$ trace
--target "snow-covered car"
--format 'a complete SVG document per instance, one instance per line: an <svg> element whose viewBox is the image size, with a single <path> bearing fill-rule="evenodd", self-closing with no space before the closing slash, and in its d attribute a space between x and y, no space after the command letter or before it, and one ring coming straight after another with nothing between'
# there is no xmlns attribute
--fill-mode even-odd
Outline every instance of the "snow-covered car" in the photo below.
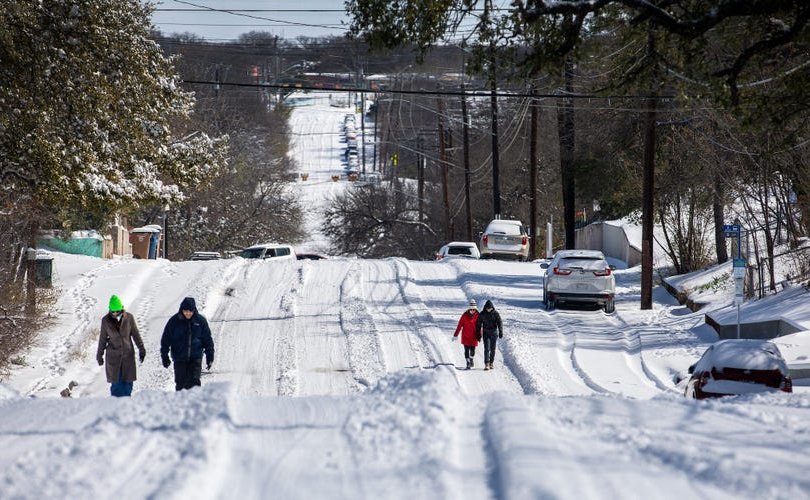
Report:
<svg viewBox="0 0 810 500"><path fill-rule="evenodd" d="M615 309L615 277L602 252L594 250L562 250L557 252L548 265L543 280L543 301L547 309L551 310L561 303L593 303L603 307L606 313L612 313Z"/></svg>
<svg viewBox="0 0 810 500"><path fill-rule="evenodd" d="M502 257L515 258L524 262L528 257L528 235L521 221L517 220L509 220L495 219L490 222L485 231L480 234L479 250L482 258Z"/></svg>
<svg viewBox="0 0 810 500"><path fill-rule="evenodd" d="M436 260L440 260L449 256L458 257L463 257L476 259L480 259L480 253L475 243L471 242L464 242L454 241L442 246L435 255Z"/></svg>
<svg viewBox="0 0 810 500"><path fill-rule="evenodd" d="M792 392L792 384L787 365L778 348L773 342L762 340L740 339L730 339L719 341L710 346L696 363L689 367L690 376L684 392L684 396L698 399L764 392Z"/></svg>
<svg viewBox="0 0 810 500"><path fill-rule="evenodd" d="M283 244L271 244L259 244L243 249L239 254L240 257L248 259L296 259L296 255L292 246Z"/></svg>
<svg viewBox="0 0 810 500"><path fill-rule="evenodd" d="M190 256L190 260L194 261L207 260L216 260L221 259L222 255L218 252L206 251L196 251Z"/></svg>

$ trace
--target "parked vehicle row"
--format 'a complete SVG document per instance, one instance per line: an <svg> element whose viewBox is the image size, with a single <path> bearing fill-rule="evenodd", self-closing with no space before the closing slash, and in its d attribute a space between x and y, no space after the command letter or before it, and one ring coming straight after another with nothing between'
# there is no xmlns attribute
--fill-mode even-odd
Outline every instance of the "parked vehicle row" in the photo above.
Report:
<svg viewBox="0 0 810 500"><path fill-rule="evenodd" d="M360 168L358 149L358 136L355 123L355 115L352 113L347 113L344 117L344 122L342 128L342 136L341 140L346 143L346 147L343 151L342 156L342 161L344 165L344 170L348 176L358 176Z"/></svg>
<svg viewBox="0 0 810 500"><path fill-rule="evenodd" d="M248 259L301 260L319 260L329 258L316 252L303 251L297 253L291 245L283 244L267 243L253 245L236 252L226 252L228 257L237 256ZM219 252L202 251L198 251L193 253L189 260L195 261L206 260L217 260L223 257Z"/></svg>

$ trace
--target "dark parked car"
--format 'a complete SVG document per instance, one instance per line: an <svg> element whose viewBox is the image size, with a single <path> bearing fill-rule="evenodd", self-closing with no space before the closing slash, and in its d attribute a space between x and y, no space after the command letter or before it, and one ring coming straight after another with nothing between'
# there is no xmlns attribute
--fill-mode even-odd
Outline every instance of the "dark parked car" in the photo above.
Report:
<svg viewBox="0 0 810 500"><path fill-rule="evenodd" d="M323 255L316 253L310 253L307 252L303 253L296 253L296 259L299 260L318 260L327 259L327 257Z"/></svg>
<svg viewBox="0 0 810 500"><path fill-rule="evenodd" d="M776 345L770 341L741 339L720 340L709 347L697 363L689 367L690 376L685 389L684 396L699 399L764 392L792 392L792 384L787 365Z"/></svg>
<svg viewBox="0 0 810 500"><path fill-rule="evenodd" d="M190 260L194 261L201 260L216 260L221 259L221 254L218 252L201 251L197 251L191 255Z"/></svg>

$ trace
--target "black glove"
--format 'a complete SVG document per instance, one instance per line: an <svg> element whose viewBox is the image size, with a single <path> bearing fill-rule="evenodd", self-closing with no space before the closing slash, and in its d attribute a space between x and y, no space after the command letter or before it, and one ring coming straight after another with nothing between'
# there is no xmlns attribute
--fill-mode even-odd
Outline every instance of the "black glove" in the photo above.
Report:
<svg viewBox="0 0 810 500"><path fill-rule="evenodd" d="M499 334L499 338L502 339L503 338L503 334Z"/></svg>
<svg viewBox="0 0 810 500"><path fill-rule="evenodd" d="M98 364L99 366L103 366L104 365L104 361L102 356L98 356L97 359Z"/></svg>
<svg viewBox="0 0 810 500"><path fill-rule="evenodd" d="M163 356L162 359L162 363L164 368L168 368L170 365L170 360L168 356Z"/></svg>
<svg viewBox="0 0 810 500"><path fill-rule="evenodd" d="M145 350L141 350L140 352L139 350L139 360L142 364L145 358L146 354Z"/></svg>

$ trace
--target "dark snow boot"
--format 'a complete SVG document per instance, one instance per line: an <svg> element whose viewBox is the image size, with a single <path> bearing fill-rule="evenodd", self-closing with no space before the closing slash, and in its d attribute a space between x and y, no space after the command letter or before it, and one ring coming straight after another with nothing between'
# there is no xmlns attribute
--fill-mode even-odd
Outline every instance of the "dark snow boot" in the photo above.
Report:
<svg viewBox="0 0 810 500"><path fill-rule="evenodd" d="M466 358L466 369L469 370L470 370L472 365L471 358Z"/></svg>

